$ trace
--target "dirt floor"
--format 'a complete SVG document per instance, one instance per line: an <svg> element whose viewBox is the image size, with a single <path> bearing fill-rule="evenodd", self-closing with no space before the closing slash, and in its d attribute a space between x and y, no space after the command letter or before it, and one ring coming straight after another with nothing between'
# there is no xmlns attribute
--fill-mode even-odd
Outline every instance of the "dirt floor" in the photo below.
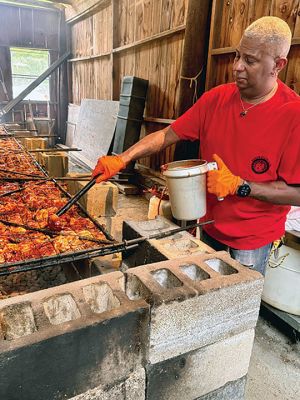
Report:
<svg viewBox="0 0 300 400"><path fill-rule="evenodd" d="M245 400L300 400L300 342L294 343L286 336L281 333L272 325L264 319L260 317L256 328L256 332L248 376L247 387Z"/></svg>

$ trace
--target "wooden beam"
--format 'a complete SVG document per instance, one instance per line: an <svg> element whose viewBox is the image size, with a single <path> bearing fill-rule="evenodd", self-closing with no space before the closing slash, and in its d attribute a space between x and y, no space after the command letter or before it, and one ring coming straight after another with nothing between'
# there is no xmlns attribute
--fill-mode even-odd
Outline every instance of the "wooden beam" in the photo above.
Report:
<svg viewBox="0 0 300 400"><path fill-rule="evenodd" d="M44 72L33 82L25 89L14 99L7 104L1 111L0 109L0 116L2 116L6 114L10 111L19 103L30 93L52 73L70 56L70 52L67 52L63 55L56 61Z"/></svg>
<svg viewBox="0 0 300 400"><path fill-rule="evenodd" d="M87 17L97 12L101 9L106 7L110 4L112 0L98 0L98 1L87 8L80 11L75 15L71 17L66 19L66 23L71 24L77 22L82 19ZM76 11L76 6L73 2L73 4L72 8Z"/></svg>
<svg viewBox="0 0 300 400"><path fill-rule="evenodd" d="M150 37L136 41L120 47L113 49L113 53L116 53L124 51L128 49L140 46L146 43L148 43L156 40L170 36L178 32L182 32L186 29L186 25L180 25L180 26L168 30L154 35Z"/></svg>
<svg viewBox="0 0 300 400"><path fill-rule="evenodd" d="M111 55L111 51L100 54L92 55L83 57L73 58L68 60L69 63L76 62L85 61L94 59L98 59L104 57L110 56Z"/></svg>

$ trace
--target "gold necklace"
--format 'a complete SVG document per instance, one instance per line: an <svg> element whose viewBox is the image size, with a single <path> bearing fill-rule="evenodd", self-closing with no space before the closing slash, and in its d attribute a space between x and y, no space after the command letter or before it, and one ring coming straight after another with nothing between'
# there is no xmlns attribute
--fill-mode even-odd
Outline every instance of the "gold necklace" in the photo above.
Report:
<svg viewBox="0 0 300 400"><path fill-rule="evenodd" d="M240 94L240 100L243 111L240 112L240 117L242 117L246 116L249 110L265 101L268 96L271 96L268 98L271 98L273 94L276 90L278 85L277 83L277 81L271 90L271 91L262 97L261 100L247 108L245 108Z"/></svg>

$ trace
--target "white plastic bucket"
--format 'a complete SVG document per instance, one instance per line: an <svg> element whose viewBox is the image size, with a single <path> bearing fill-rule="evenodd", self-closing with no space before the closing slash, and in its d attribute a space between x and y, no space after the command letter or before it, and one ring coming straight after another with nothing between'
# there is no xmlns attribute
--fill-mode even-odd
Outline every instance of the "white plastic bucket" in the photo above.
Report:
<svg viewBox="0 0 300 400"><path fill-rule="evenodd" d="M206 172L211 169L216 169L216 163L208 163L204 160L195 159L197 160L186 160L169 163L164 166L163 174L166 178L169 194L172 212L174 217L179 220L193 220L203 217L206 213Z"/></svg>
<svg viewBox="0 0 300 400"><path fill-rule="evenodd" d="M262 297L263 301L280 310L296 315L300 315L300 250L299 250L283 245L278 249L279 251L277 257L271 256L266 272L264 287Z"/></svg>

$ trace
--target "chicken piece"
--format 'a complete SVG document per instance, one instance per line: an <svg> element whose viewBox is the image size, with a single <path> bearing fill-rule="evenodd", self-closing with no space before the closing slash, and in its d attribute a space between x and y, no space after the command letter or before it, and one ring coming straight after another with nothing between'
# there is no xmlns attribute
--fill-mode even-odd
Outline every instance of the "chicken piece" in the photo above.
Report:
<svg viewBox="0 0 300 400"><path fill-rule="evenodd" d="M22 261L23 259L22 255L19 248L19 246L20 245L16 244L9 243L5 245L3 250L4 252L5 263L6 262L15 262Z"/></svg>
<svg viewBox="0 0 300 400"><path fill-rule="evenodd" d="M48 226L49 213L47 209L41 209L36 211L34 218L39 224L40 228L44 228Z"/></svg>
<svg viewBox="0 0 300 400"><path fill-rule="evenodd" d="M31 239L38 251L41 257L56 255L56 252L52 243L52 238L51 240L49 236L43 235L45 234L35 232L31 234Z"/></svg>
<svg viewBox="0 0 300 400"><path fill-rule="evenodd" d="M57 253L62 253L70 251L72 251L72 244L71 244L74 238L70 236L58 236L53 239L53 244L54 248Z"/></svg>
<svg viewBox="0 0 300 400"><path fill-rule="evenodd" d="M21 252L23 259L31 259L40 258L41 256L36 245L32 242L27 240L19 244L19 251Z"/></svg>

